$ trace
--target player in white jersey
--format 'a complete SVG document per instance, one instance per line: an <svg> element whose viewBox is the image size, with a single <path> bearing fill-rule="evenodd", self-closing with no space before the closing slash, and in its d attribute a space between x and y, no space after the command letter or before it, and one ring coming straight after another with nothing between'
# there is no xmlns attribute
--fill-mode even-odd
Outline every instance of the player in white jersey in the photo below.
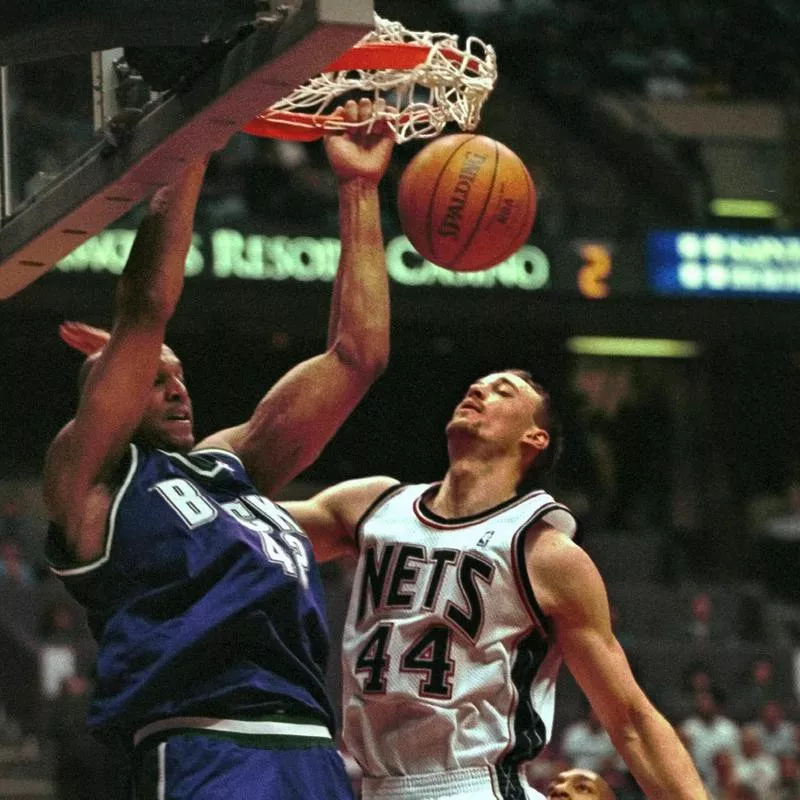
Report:
<svg viewBox="0 0 800 800"><path fill-rule="evenodd" d="M437 487L399 485L383 495L362 520L358 534L360 552L346 624L343 657L344 724L347 744L364 769L366 790L375 783L373 776L437 773L443 769L463 772L464 786L483 783L488 775L485 764L496 765L499 796L504 796L505 784L514 780L519 764L535 756L551 735L559 654L551 645L524 567L524 530L541 520L572 537L576 527L572 515L544 492L534 492L478 514L450 521L427 508L425 501Z"/></svg>
<svg viewBox="0 0 800 800"><path fill-rule="evenodd" d="M576 525L570 511L539 489L525 493L522 486L537 482L556 457L561 438L546 391L521 370L504 370L474 381L446 427L450 467L441 483L407 486L382 476L339 483L307 501L284 504L311 536L320 560L355 554L358 559L343 641L344 743L363 770L364 800L496 800L500 798L542 798L527 782L525 764L543 748L551 732L556 673L563 658L648 797L676 800L707 798L698 774L672 727L643 694L612 631L605 585L591 560L574 541Z"/></svg>

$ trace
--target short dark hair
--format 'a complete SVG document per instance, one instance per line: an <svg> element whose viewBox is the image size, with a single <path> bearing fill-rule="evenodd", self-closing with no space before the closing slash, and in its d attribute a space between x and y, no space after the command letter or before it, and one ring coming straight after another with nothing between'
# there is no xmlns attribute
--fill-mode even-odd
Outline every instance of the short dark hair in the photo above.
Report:
<svg viewBox="0 0 800 800"><path fill-rule="evenodd" d="M563 427L554 406L551 394L543 385L537 382L529 371L517 368L500 370L515 375L526 383L537 393L541 401L540 406L534 416L534 420L538 426L549 433L549 443L547 448L540 452L523 475L517 488L520 493L526 492L539 487L543 480L554 468L560 458L563 447Z"/></svg>

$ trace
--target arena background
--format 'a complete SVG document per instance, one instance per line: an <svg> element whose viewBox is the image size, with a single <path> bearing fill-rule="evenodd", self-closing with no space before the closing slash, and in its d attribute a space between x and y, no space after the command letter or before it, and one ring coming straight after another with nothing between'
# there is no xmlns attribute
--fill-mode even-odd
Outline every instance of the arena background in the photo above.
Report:
<svg viewBox="0 0 800 800"><path fill-rule="evenodd" d="M719 689L723 711L743 727L759 718L765 701L776 700L789 726L798 719L800 597L800 345L800 10L787 0L663 0L462 0L403 2L376 2L376 11L411 28L477 34L497 47L501 80L484 110L480 132L505 142L526 161L537 187L540 208L530 242L507 265L466 279L422 265L402 238L395 207L397 180L420 144L399 146L381 192L393 296L393 351L389 369L321 457L285 494L298 497L345 478L380 472L408 481L436 480L445 469L444 425L455 402L473 377L497 368L523 366L552 388L567 429L566 451L551 486L586 522L586 543L608 583L617 629L642 684L676 725L692 716L695 690L685 684L690 671L702 663ZM59 693L60 678L73 671L89 678L92 652L83 621L43 566L42 542L46 523L38 482L45 446L75 408L75 377L81 359L56 337L61 319L109 324L112 290L141 212L138 208L71 254L56 269L0 305L0 493L3 552L0 568L0 798L72 797L66 787L56 796L63 758L92 759L94 745L81 734L86 682L69 697ZM246 418L265 389L291 365L321 349L336 253L336 195L320 144L298 145L237 135L212 163L198 212L186 290L167 338L184 361L200 433ZM72 57L9 68L13 94L12 132L12 192L22 201L47 173L69 162L93 134L85 128L87 60ZM538 767L543 781L550 766L582 757L563 748L564 734L587 714L579 692L566 674L561 681L555 743ZM338 636L348 578L347 568L326 567L334 642ZM796 743L780 759L786 797L799 797ZM623 798L641 796L614 759L604 763ZM775 674L764 686L752 680L752 664L767 656ZM337 656L333 656L329 684L338 696Z"/></svg>

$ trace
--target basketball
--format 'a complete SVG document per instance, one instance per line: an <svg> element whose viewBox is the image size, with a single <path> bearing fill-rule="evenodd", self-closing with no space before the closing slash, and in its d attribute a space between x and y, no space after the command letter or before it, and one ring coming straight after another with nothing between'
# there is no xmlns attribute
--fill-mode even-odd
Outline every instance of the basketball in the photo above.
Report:
<svg viewBox="0 0 800 800"><path fill-rule="evenodd" d="M522 160L508 147L486 136L473 134L453 134L436 139L416 154L404 171L399 184L398 209L402 230L419 254L434 264L455 271L467 272L484 270L500 263L512 255L527 241L535 218L536 198L534 184Z"/></svg>

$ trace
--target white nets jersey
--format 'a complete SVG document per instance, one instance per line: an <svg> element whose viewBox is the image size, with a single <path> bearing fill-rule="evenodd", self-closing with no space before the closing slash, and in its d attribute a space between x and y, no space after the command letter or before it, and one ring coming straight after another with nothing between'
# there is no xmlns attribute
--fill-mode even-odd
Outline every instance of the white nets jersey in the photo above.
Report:
<svg viewBox="0 0 800 800"><path fill-rule="evenodd" d="M385 492L364 515L357 530L359 554L343 640L343 719L345 744L365 772L365 798L513 798L540 797L526 786L522 765L541 750L551 734L559 656L553 646L525 569L524 548L525 532L539 519L573 537L577 523L569 510L543 491L536 491L469 518L445 520L428 510L423 501L437 485L399 485Z"/></svg>

